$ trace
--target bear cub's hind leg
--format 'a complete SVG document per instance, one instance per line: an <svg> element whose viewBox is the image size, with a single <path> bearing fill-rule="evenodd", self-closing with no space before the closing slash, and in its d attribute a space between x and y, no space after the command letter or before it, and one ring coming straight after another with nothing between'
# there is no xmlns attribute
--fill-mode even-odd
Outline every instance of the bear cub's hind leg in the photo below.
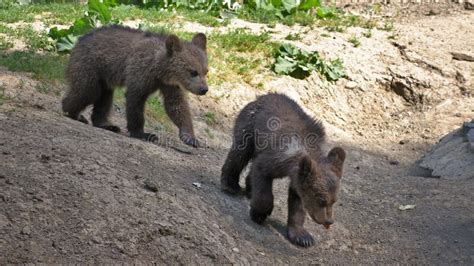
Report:
<svg viewBox="0 0 474 266"><path fill-rule="evenodd" d="M120 129L119 127L110 123L108 119L112 106L113 102L113 95L114 91L112 89L104 88L101 92L101 94L98 99L94 103L94 105L91 117L92 122L93 126L114 132L119 133Z"/></svg>
<svg viewBox="0 0 474 266"><path fill-rule="evenodd" d="M250 173L251 191L251 203L250 216L253 221L261 225L272 212L273 208L273 201L274 199L272 191L273 178L269 175L263 171L259 171L259 162L255 161L252 166Z"/></svg>

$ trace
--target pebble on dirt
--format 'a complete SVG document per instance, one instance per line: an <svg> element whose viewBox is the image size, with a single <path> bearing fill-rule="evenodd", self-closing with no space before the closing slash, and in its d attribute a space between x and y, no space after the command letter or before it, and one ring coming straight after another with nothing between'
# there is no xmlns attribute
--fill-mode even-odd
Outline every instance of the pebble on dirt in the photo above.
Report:
<svg viewBox="0 0 474 266"><path fill-rule="evenodd" d="M158 192L158 187L155 181L151 179L146 179L144 183L145 187L145 189L146 189L152 192Z"/></svg>

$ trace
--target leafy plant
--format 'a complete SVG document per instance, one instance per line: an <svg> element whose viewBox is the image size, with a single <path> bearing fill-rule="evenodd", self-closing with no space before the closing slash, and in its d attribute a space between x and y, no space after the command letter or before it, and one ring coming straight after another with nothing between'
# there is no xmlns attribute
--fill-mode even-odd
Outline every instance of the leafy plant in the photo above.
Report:
<svg viewBox="0 0 474 266"><path fill-rule="evenodd" d="M303 79L310 75L312 71L316 71L328 80L331 81L335 81L346 76L342 61L338 59L327 62L323 59L321 57L317 51L309 52L302 50L291 44L286 43L281 45L275 56L276 58L273 67L274 72L278 74L289 75L295 78Z"/></svg>
<svg viewBox="0 0 474 266"><path fill-rule="evenodd" d="M352 36L348 41L353 44L354 47L359 47L361 43L360 42L358 38L354 35L352 35Z"/></svg>
<svg viewBox="0 0 474 266"><path fill-rule="evenodd" d="M56 47L59 52L67 52L71 51L77 41L79 36L83 35L95 28L101 25L105 25L119 22L112 20L112 16L109 8L116 5L115 0L105 0L102 2L99 0L89 0L87 4L88 10L83 18L78 19L67 29L59 29L56 27L51 28L48 34L52 39L56 40Z"/></svg>
<svg viewBox="0 0 474 266"><path fill-rule="evenodd" d="M217 122L215 113L211 112L207 112L203 114L203 118L206 123L206 124L211 126L216 124Z"/></svg>
<svg viewBox="0 0 474 266"><path fill-rule="evenodd" d="M372 36L372 32L371 29L368 29L366 32L362 33L364 37L369 38L373 37Z"/></svg>

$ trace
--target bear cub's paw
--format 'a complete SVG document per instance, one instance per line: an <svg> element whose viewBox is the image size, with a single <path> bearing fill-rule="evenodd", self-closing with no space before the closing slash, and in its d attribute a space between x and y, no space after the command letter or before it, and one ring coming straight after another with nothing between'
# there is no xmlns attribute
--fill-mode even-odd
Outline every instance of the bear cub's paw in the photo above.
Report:
<svg viewBox="0 0 474 266"><path fill-rule="evenodd" d="M269 213L265 213L259 212L252 208L250 210L250 217L255 223L260 224L260 225L264 223L265 219L271 214Z"/></svg>
<svg viewBox="0 0 474 266"><path fill-rule="evenodd" d="M195 148L198 148L200 145L197 139L195 139L192 135L184 133L180 133L179 136L182 142L187 145L191 146Z"/></svg>
<svg viewBox="0 0 474 266"><path fill-rule="evenodd" d="M235 186L230 185L226 178L224 177L225 178L221 178L221 189L225 192L229 194L236 195L240 194L243 192L241 187L238 184Z"/></svg>
<svg viewBox="0 0 474 266"><path fill-rule="evenodd" d="M291 243L292 243L298 246L304 247L306 248L314 245L315 241L311 234L309 233L304 229L300 229L288 228L288 237Z"/></svg>
<svg viewBox="0 0 474 266"><path fill-rule="evenodd" d="M115 133L120 133L121 131L121 130L118 126L112 125L101 125L96 127L104 129L110 131L111 131Z"/></svg>

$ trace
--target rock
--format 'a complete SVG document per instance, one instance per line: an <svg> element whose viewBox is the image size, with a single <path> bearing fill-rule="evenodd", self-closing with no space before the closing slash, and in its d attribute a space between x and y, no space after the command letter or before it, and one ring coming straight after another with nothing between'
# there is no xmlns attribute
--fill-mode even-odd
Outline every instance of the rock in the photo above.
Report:
<svg viewBox="0 0 474 266"><path fill-rule="evenodd" d="M31 233L31 228L27 226L26 226L21 230L21 234L26 235L30 235Z"/></svg>
<svg viewBox="0 0 474 266"><path fill-rule="evenodd" d="M158 192L158 186L155 181L149 178L147 179L146 179L144 183L145 187L145 189L146 189L152 192Z"/></svg>
<svg viewBox="0 0 474 266"><path fill-rule="evenodd" d="M401 145L403 145L409 142L409 140L407 140L403 139L405 140L400 140L399 143Z"/></svg>
<svg viewBox="0 0 474 266"><path fill-rule="evenodd" d="M466 0L464 3L464 8L467 10L474 10L474 1L472 0Z"/></svg>
<svg viewBox="0 0 474 266"><path fill-rule="evenodd" d="M358 83L354 81L348 81L345 86L345 88L350 89L354 89L358 87Z"/></svg>
<svg viewBox="0 0 474 266"><path fill-rule="evenodd" d="M463 133L462 128L455 131L442 138L440 142L429 152L423 157L420 163L421 168L432 170L431 177L438 177L447 178L453 180L465 180L470 178L474 178L474 165L472 162L474 161L473 142L466 141L466 136L474 129L470 129L467 133Z"/></svg>
<svg viewBox="0 0 474 266"><path fill-rule="evenodd" d="M399 161L395 160L391 160L389 161L390 165L399 165Z"/></svg>
<svg viewBox="0 0 474 266"><path fill-rule="evenodd" d="M451 52L452 56L452 58L456 60L463 61L474 62L474 56L463 53L455 52Z"/></svg>

